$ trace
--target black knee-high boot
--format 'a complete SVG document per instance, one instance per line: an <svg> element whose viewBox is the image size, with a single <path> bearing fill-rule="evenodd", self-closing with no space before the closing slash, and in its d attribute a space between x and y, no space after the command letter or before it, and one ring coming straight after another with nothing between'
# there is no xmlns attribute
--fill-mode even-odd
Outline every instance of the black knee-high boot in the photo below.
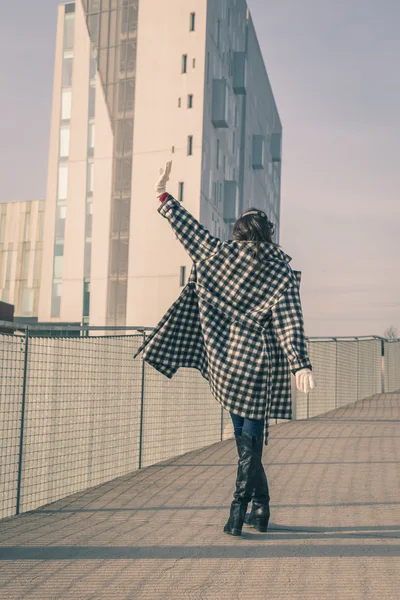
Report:
<svg viewBox="0 0 400 600"><path fill-rule="evenodd" d="M266 532L268 526L270 515L270 507L269 505L270 499L268 483L262 462L263 439L257 439L255 451L257 455L258 468L254 480L254 486L252 494L252 509L250 513L245 516L245 523L254 527L261 532Z"/></svg>
<svg viewBox="0 0 400 600"><path fill-rule="evenodd" d="M229 518L224 528L224 532L236 536L240 536L242 532L242 528L244 521L248 504L251 500L254 487L255 476L257 472L259 459L259 453L258 448L261 440L262 445L263 436L254 436L248 433L243 433L240 435L235 435L239 457L236 484L236 488L234 494L234 499L231 505L230 514Z"/></svg>

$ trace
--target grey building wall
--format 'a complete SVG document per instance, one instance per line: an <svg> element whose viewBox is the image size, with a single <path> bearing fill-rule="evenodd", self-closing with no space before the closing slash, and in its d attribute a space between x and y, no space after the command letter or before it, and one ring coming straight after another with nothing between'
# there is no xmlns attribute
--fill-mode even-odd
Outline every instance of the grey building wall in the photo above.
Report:
<svg viewBox="0 0 400 600"><path fill-rule="evenodd" d="M280 217L281 165L280 155L278 151L281 146L282 134L282 127L279 115L251 16L249 16L247 24L247 55L248 59L246 105L246 134L244 138L244 167L243 198L243 211L251 206L255 206L264 210L275 225L275 241L279 242ZM261 139L263 148L261 162L257 146Z"/></svg>
<svg viewBox="0 0 400 600"><path fill-rule="evenodd" d="M204 91L204 110L201 205L200 217L202 222L208 226L212 234L224 239L228 238L230 229L229 224L224 218L225 181L236 181L239 185L241 135L244 103L245 99L243 95L236 94L233 88L234 64L235 52L244 51L246 42L246 17L247 7L244 0L228 0L224 2L207 1L206 60ZM218 125L213 124L213 111L218 110L218 104L225 101L226 103Z"/></svg>
<svg viewBox="0 0 400 600"><path fill-rule="evenodd" d="M281 146L282 128L276 104L250 13L244 0L228 0L216 3L209 0L207 8L206 74L205 81L201 206L201 220L216 235L226 240L231 234L233 223L242 212L251 206L263 209L275 224L275 241L279 241L280 211L280 188L281 164L275 148Z"/></svg>

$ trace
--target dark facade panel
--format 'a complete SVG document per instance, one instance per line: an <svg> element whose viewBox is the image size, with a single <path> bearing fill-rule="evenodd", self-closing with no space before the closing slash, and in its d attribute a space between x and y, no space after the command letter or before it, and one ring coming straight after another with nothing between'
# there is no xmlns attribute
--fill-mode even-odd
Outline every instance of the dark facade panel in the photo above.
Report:
<svg viewBox="0 0 400 600"><path fill-rule="evenodd" d="M272 161L273 162L281 162L282 147L282 137L280 133L273 133L272 135L271 133L270 144L270 150Z"/></svg>
<svg viewBox="0 0 400 600"><path fill-rule="evenodd" d="M253 169L264 169L265 164L264 159L265 152L264 151L264 136L259 134L253 134L252 139L252 165Z"/></svg>
<svg viewBox="0 0 400 600"><path fill-rule="evenodd" d="M236 181L232 180L225 180L224 183L223 213L223 217L226 222L231 223L235 222L238 216L238 186Z"/></svg>
<svg viewBox="0 0 400 600"><path fill-rule="evenodd" d="M212 98L212 114L211 118L213 125L217 128L228 128L228 87L225 79L213 79Z"/></svg>
<svg viewBox="0 0 400 600"><path fill-rule="evenodd" d="M233 65L233 87L235 94L242 95L246 94L247 86L247 59L246 52L234 52Z"/></svg>

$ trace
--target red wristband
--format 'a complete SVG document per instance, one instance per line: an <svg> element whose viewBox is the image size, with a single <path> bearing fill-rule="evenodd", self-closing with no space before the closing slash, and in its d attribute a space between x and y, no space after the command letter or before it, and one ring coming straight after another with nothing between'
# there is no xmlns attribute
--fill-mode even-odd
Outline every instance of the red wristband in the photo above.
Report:
<svg viewBox="0 0 400 600"><path fill-rule="evenodd" d="M163 202L169 195L169 193L168 192L164 192L159 198L160 202Z"/></svg>

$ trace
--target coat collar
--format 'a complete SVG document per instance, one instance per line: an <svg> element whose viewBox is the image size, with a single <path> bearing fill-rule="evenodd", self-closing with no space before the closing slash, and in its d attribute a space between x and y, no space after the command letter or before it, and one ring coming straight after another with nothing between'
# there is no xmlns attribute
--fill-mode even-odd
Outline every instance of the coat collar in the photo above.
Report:
<svg viewBox="0 0 400 600"><path fill-rule="evenodd" d="M289 263L293 258L287 254L280 248L274 245L267 242L260 242L260 250L263 256L267 260L280 260ZM236 244L239 246L246 246L250 248L253 246L256 247L256 242L249 240L230 240L230 244Z"/></svg>

